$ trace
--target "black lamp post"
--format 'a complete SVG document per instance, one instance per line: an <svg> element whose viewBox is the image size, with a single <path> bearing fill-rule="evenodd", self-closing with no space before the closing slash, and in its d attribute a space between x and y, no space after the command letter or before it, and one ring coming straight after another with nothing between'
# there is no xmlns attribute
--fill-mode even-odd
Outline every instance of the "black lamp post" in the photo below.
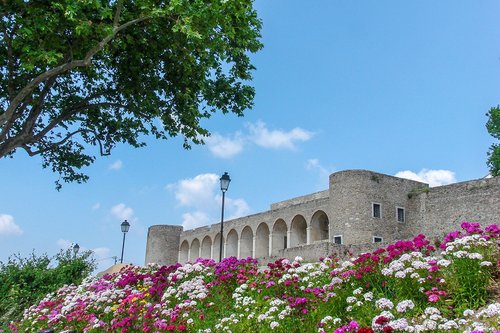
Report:
<svg viewBox="0 0 500 333"><path fill-rule="evenodd" d="M227 190L229 186L229 184L231 180L227 172L226 172L221 176L220 181L220 185L222 193L222 206L221 221L220 242L220 247L219 262L223 261L222 260L223 246L223 229L224 213L225 193Z"/></svg>
<svg viewBox="0 0 500 333"><path fill-rule="evenodd" d="M72 249L73 251L74 257L76 257L79 251L80 247L77 243L75 243Z"/></svg>
<svg viewBox="0 0 500 333"><path fill-rule="evenodd" d="M125 221L121 223L121 230L123 233L123 240L122 245L121 258L120 263L123 263L124 245L125 243L125 237L127 232L129 231L130 225L127 221L128 220L123 220Z"/></svg>

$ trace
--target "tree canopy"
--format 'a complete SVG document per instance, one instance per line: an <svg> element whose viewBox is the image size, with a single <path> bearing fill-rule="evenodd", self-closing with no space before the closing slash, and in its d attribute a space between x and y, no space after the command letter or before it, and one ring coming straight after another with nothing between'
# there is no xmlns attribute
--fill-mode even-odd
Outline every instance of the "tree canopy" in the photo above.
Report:
<svg viewBox="0 0 500 333"><path fill-rule="evenodd" d="M486 127L490 135L494 137L495 139L500 140L500 106L498 106L490 109L487 115L489 117L487 122ZM493 143L490 148L488 152L488 159L487 163L489 167L491 175L495 177L500 176L500 143Z"/></svg>
<svg viewBox="0 0 500 333"><path fill-rule="evenodd" d="M138 147L145 145L143 138L148 135L163 139L179 135L183 136L185 148L201 143L209 133L200 123L201 119L210 117L214 112L233 113L239 116L252 105L255 92L249 84L254 68L248 55L261 49L260 35L261 23L253 6L252 0L1 0L0 6L0 158L12 156L20 148L31 156L40 155L44 165L59 173L64 181L84 182L89 178L80 169L91 164L98 155L108 155L119 142Z"/></svg>

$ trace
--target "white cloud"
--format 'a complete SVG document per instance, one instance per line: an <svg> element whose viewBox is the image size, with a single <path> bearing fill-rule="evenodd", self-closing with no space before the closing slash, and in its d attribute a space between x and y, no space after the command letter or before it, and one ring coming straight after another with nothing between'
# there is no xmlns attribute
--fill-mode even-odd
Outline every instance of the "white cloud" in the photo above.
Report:
<svg viewBox="0 0 500 333"><path fill-rule="evenodd" d="M105 247L95 247L97 248L93 248L92 251L94 254L97 260L100 260L107 259L110 255L111 250L109 248Z"/></svg>
<svg viewBox="0 0 500 333"><path fill-rule="evenodd" d="M91 208L92 211L98 210L101 206L100 203L95 203Z"/></svg>
<svg viewBox="0 0 500 333"><path fill-rule="evenodd" d="M14 222L14 217L10 215L6 214L0 214L0 235L11 235L18 236L23 234L23 230Z"/></svg>
<svg viewBox="0 0 500 333"><path fill-rule="evenodd" d="M429 184L430 187L440 186L449 184L457 182L454 172L449 170L434 170L422 169L418 174L408 170L397 172L394 176L422 182Z"/></svg>
<svg viewBox="0 0 500 333"><path fill-rule="evenodd" d="M215 193L216 187L219 181L219 176L212 173L208 173L206 174L201 174L189 179L184 179L174 184L170 184L166 187L175 191L175 196L178 202L182 206L196 206L208 204L212 204Z"/></svg>
<svg viewBox="0 0 500 333"><path fill-rule="evenodd" d="M287 132L279 130L269 130L264 122L260 121L254 124L248 124L247 126L250 132L250 139L256 144L264 148L279 149L295 149L295 142L300 141L304 142L310 140L313 134L312 133L297 127Z"/></svg>
<svg viewBox="0 0 500 333"><path fill-rule="evenodd" d="M60 248L64 250L71 248L74 244L71 241L63 239L58 239L57 242L56 242L59 247Z"/></svg>
<svg viewBox="0 0 500 333"><path fill-rule="evenodd" d="M206 213L199 211L194 211L196 212L192 212L184 213L182 216L182 226L183 226L185 230L192 229L202 226L207 225L211 222L209 217Z"/></svg>
<svg viewBox="0 0 500 333"><path fill-rule="evenodd" d="M243 199L236 199L226 198L225 203L229 208L231 211L231 215L228 215L228 219L233 219L244 216L248 215L251 211L249 206L245 200ZM221 198L217 201L221 202Z"/></svg>
<svg viewBox="0 0 500 333"><path fill-rule="evenodd" d="M108 169L110 170L114 170L116 171L122 169L123 165L123 162L120 160L118 160L113 163L109 165Z"/></svg>
<svg viewBox="0 0 500 333"><path fill-rule="evenodd" d="M313 133L297 127L289 131L277 130L269 130L266 123L259 121L255 123L246 123L247 133L237 132L231 135L224 136L218 133L213 133L209 138L203 138L210 152L217 157L226 159L231 158L241 153L247 145L252 143L264 148L271 149L285 149L292 150L296 149L296 143L308 141L312 138Z"/></svg>
<svg viewBox="0 0 500 333"><path fill-rule="evenodd" d="M227 159L232 157L242 152L244 144L244 139L240 133L236 133L232 138L223 136L217 133L213 133L210 137L204 139L207 146L214 156Z"/></svg>
<svg viewBox="0 0 500 333"><path fill-rule="evenodd" d="M329 169L324 166L320 163L319 159L315 158L307 160L306 165L305 164L306 169L317 173L319 179L318 188L321 189L326 189L324 188L328 186L329 179L329 175L335 171L333 169Z"/></svg>
<svg viewBox="0 0 500 333"><path fill-rule="evenodd" d="M90 249L93 253L93 257L95 258L97 265L96 272L103 271L113 265L114 263L113 257L110 256L111 250L106 247L97 247ZM74 245L74 243L68 240L60 239L56 242L60 249L64 250L71 249ZM83 245L78 244L80 247L79 252L81 253L89 250L89 248Z"/></svg>
<svg viewBox="0 0 500 333"><path fill-rule="evenodd" d="M180 207L191 210L182 214L182 224L185 229L190 229L213 223L218 223L220 219L221 210L221 195L219 185L219 176L211 173L197 175L193 178L180 180L176 183L167 185L166 188L174 192L175 197ZM251 211L246 201L241 198L231 198L226 195L225 202L225 215L230 219L243 216L248 215Z"/></svg>
<svg viewBox="0 0 500 333"><path fill-rule="evenodd" d="M112 215L113 215L120 220L127 220L130 222L136 220L134 216L134 212L132 208L128 207L125 204L121 203L112 207L111 210Z"/></svg>
<svg viewBox="0 0 500 333"><path fill-rule="evenodd" d="M326 178L327 180L329 176L333 171L334 170L330 170L325 167L320 163L319 159L309 159L306 164L306 169L309 170L315 170L319 172L321 178Z"/></svg>

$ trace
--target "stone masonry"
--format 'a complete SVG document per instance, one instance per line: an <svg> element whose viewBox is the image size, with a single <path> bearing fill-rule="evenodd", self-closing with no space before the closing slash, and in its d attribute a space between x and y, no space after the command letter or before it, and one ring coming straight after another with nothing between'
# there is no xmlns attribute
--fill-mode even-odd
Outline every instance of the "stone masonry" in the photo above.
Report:
<svg viewBox="0 0 500 333"><path fill-rule="evenodd" d="M309 261L334 253L340 256L368 251L384 243L410 238L422 232L430 238L440 238L448 232L458 228L463 220L478 222L486 225L500 222L500 178L483 179L430 188L427 184L364 170L347 170L330 174L328 190L272 204L270 210L224 222L223 257L235 256L239 258L254 257L265 263L280 257L293 258L298 255ZM157 225L149 227L145 262L163 264L192 261L200 257L219 259L220 223L184 231L181 225Z"/></svg>

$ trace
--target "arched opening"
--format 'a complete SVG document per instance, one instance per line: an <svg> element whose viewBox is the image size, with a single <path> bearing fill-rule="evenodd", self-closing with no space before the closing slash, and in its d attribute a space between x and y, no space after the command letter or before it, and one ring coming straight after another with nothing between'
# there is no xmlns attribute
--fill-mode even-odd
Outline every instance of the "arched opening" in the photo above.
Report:
<svg viewBox="0 0 500 333"><path fill-rule="evenodd" d="M252 229L248 226L246 226L242 231L240 241L240 257L242 258L253 257L253 234Z"/></svg>
<svg viewBox="0 0 500 333"><path fill-rule="evenodd" d="M184 240L181 245L180 247L180 251L179 262L183 264L187 262L189 257L188 258L189 252L189 244L187 240Z"/></svg>
<svg viewBox="0 0 500 333"><path fill-rule="evenodd" d="M209 236L205 236L203 239L201 246L201 257L204 258L211 258L211 252L212 242Z"/></svg>
<svg viewBox="0 0 500 333"><path fill-rule="evenodd" d="M217 233L214 239L213 246L213 259L217 261L219 260L220 252L220 233ZM222 252L222 256L223 258L223 254Z"/></svg>
<svg viewBox="0 0 500 333"><path fill-rule="evenodd" d="M279 250L285 249L287 246L287 226L284 220L282 219L278 219L274 224L272 234L272 255L276 256L277 255L279 254Z"/></svg>
<svg viewBox="0 0 500 333"><path fill-rule="evenodd" d="M291 225L291 237L290 246L293 247L303 244L307 244L307 224L305 219L302 215L298 215L293 218Z"/></svg>
<svg viewBox="0 0 500 333"><path fill-rule="evenodd" d="M266 223L261 223L258 227L256 231L256 244L255 257L258 258L268 257L269 253L269 229Z"/></svg>
<svg viewBox="0 0 500 333"><path fill-rule="evenodd" d="M226 252L226 257L230 257L233 256L237 257L238 253L238 237L237 232L233 229L228 233L227 238L226 247L227 245Z"/></svg>
<svg viewBox="0 0 500 333"><path fill-rule="evenodd" d="M196 238L192 241L191 246L190 256L189 260L193 262L200 257L200 241Z"/></svg>
<svg viewBox="0 0 500 333"><path fill-rule="evenodd" d="M311 220L311 241L314 242L314 241L327 240L329 239L329 220L325 212L320 210L316 212L313 216Z"/></svg>

